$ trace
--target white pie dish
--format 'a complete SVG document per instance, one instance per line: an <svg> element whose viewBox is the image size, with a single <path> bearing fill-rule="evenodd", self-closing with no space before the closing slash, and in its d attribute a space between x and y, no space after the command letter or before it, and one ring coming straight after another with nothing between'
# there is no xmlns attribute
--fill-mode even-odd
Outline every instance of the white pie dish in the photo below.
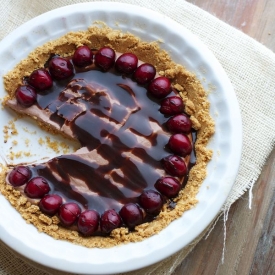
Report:
<svg viewBox="0 0 275 275"><path fill-rule="evenodd" d="M6 64L0 70L0 78L37 46L73 30L87 29L94 21L103 21L110 27L128 31L146 41L162 40L161 47L168 51L173 59L197 75L207 89L210 83L216 90L208 95L211 103L211 113L216 125L216 132L208 147L214 151L213 159L208 166L208 175L202 186L198 195L199 202L196 207L185 213L182 218L176 220L158 234L141 242L107 249L90 249L62 241L55 240L45 234L39 233L35 227L26 223L17 212L1 194L0 199L0 238L9 246L26 257L43 265L64 271L82 274L109 274L134 270L152 264L169 256L187 245L197 237L217 215L228 195L236 177L240 160L242 135L240 114L237 101L231 84L220 64L209 50L190 32L172 20L165 16L143 8L119 3L94 2L64 7L47 13L35 18L21 26L0 42L0 64ZM14 114L2 108L0 125L1 129L13 118ZM42 135L27 119L25 124L16 125L22 130L18 132L23 134L26 124L30 132L35 129ZM52 157L57 153L40 150L39 158ZM0 141L3 145L0 150L8 155L10 144L4 144L1 136ZM3 84L0 85L0 98L5 95ZM39 143L37 149L34 144L33 151L39 151Z"/></svg>

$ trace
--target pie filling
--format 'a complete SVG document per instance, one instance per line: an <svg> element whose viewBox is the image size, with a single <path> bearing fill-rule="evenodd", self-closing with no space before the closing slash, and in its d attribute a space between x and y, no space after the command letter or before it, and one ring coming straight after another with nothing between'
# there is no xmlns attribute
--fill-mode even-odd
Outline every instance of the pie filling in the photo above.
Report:
<svg viewBox="0 0 275 275"><path fill-rule="evenodd" d="M22 84L18 86L14 97L6 101L6 105L20 113L30 115L80 143L80 149L73 153L56 157L45 163L30 165L18 165L7 173L6 182L11 185L32 203L38 205L40 212L49 217L57 217L62 227L78 231L81 236L109 236L113 231L125 227L134 232L139 225L153 221L164 211L173 211L177 204L177 196L187 183L190 169L196 164L195 145L197 134L188 115L184 112L186 108L179 91L171 83L169 78L156 74L156 68L152 64L139 61L139 57L132 53L117 54L111 47L105 46L95 51L86 46L78 47L71 56L51 55L43 68L38 68L29 75L24 77Z"/></svg>

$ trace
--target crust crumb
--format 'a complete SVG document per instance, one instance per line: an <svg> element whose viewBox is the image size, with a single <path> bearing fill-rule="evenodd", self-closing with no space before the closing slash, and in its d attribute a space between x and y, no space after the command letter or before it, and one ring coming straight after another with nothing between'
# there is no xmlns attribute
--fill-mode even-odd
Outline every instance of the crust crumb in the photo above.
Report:
<svg viewBox="0 0 275 275"><path fill-rule="evenodd" d="M52 223L52 219L49 217L43 214L40 214L38 217L40 221L48 225L51 225Z"/></svg>

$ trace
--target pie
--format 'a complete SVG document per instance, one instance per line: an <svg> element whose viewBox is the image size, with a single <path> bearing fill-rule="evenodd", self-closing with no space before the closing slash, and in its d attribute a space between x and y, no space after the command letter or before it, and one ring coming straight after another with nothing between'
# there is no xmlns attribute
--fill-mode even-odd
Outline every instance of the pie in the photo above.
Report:
<svg viewBox="0 0 275 275"><path fill-rule="evenodd" d="M206 176L207 162L211 159L212 153L206 146L214 132L214 124L209 112L209 104L206 93L198 79L183 67L173 62L167 53L161 49L157 42L144 42L131 34L118 31L105 26L92 26L87 31L71 32L36 49L3 78L8 95L3 104L19 114L30 116L41 126L52 133L57 133L79 142L79 149L73 153L58 156L44 163L9 165L2 174L0 190L28 222L34 224L39 230L54 237L89 247L107 247L129 242L140 241L157 233L197 203L196 195L202 182Z"/></svg>

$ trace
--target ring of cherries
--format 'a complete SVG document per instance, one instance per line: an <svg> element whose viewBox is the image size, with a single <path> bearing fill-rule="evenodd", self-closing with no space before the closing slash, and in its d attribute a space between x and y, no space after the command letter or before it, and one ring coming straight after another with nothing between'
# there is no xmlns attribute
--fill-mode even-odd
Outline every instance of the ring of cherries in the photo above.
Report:
<svg viewBox="0 0 275 275"><path fill-rule="evenodd" d="M119 73L132 77L134 81L141 85L146 85L148 93L157 98L162 99L160 108L160 112L167 116L171 116L166 123L166 127L172 134L167 144L169 148L174 154L163 158L161 162L164 169L170 176L166 176L159 179L154 186L156 190L144 190L138 199L138 203L129 203L124 205L118 213L112 209L107 210L100 216L96 210L84 210L82 213L80 206L74 202L69 202L63 203L62 197L57 194L50 194L50 187L46 179L42 177L32 177L30 169L25 166L17 166L8 175L9 182L12 186L17 187L26 184L24 190L25 194L30 198L41 199L39 203L39 207L42 213L51 216L58 214L61 224L65 226L70 226L76 224L79 232L86 236L92 235L95 231L100 231L108 234L114 229L124 225L131 229L142 222L146 214L155 216L159 214L166 199L170 199L178 195L181 188L180 181L174 177L184 177L187 173L187 168L185 162L182 158L190 154L193 146L187 135L190 134L192 125L190 119L184 112L184 105L182 99L178 96L165 97L171 92L171 84L168 78L161 76L155 78L156 74L156 70L154 66L148 63L144 63L138 67L138 60L137 56L131 53L125 53L121 55L116 59L116 53L111 47L104 47L100 49L94 54L92 50L87 46L80 46L75 51L71 58L63 58L59 56L55 56L50 59L48 64L48 68L43 68L33 71L27 79L27 83L18 87L15 93L16 99L20 105L27 108L34 104L36 100L37 91L43 91L51 88L53 84L53 80L59 80L66 79L74 75L74 66L81 68L91 65L93 62L101 71L106 72L114 66Z"/></svg>

